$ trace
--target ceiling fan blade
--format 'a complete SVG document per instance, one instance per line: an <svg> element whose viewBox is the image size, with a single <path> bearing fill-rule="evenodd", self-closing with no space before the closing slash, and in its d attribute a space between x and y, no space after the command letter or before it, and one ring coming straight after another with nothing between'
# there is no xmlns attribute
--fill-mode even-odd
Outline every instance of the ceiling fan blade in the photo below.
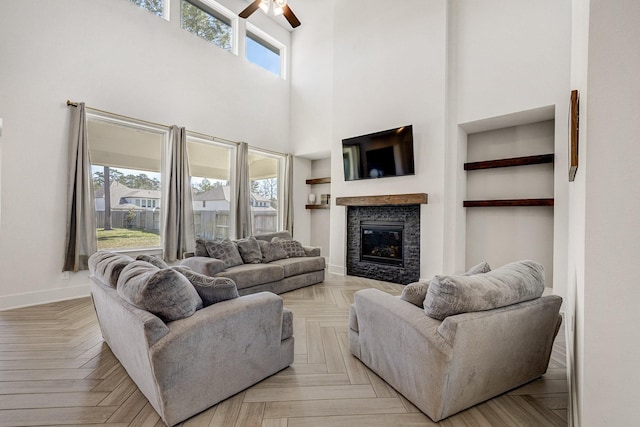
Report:
<svg viewBox="0 0 640 427"><path fill-rule="evenodd" d="M261 2L261 0L256 0L252 3L242 11L240 12L238 16L245 19L247 18L252 14L258 9Z"/></svg>
<svg viewBox="0 0 640 427"><path fill-rule="evenodd" d="M302 24L301 23L288 5L284 5L283 10L283 14L292 27L295 28Z"/></svg>

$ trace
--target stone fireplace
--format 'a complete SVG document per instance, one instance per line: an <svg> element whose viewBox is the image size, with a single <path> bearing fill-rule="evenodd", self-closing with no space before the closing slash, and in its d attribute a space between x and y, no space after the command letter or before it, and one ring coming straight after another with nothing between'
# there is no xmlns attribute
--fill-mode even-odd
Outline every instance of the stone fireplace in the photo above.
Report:
<svg viewBox="0 0 640 427"><path fill-rule="evenodd" d="M408 284L419 280L420 274L420 204L407 205L375 206L347 206L347 252L346 267L348 275L358 276L402 284Z"/></svg>

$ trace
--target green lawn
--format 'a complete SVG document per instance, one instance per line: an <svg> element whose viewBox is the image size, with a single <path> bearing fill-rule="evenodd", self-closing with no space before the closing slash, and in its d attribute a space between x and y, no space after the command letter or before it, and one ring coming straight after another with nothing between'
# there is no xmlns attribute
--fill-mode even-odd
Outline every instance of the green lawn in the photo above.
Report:
<svg viewBox="0 0 640 427"><path fill-rule="evenodd" d="M111 230L97 229L97 241L98 249L120 249L124 248L129 249L141 248L160 247L160 238L158 233L143 230L115 228Z"/></svg>

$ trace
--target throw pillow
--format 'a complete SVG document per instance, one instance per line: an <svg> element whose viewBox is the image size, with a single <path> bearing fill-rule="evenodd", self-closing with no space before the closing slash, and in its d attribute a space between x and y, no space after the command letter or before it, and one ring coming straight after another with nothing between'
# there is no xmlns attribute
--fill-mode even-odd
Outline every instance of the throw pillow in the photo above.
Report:
<svg viewBox="0 0 640 427"><path fill-rule="evenodd" d="M487 273L488 272L492 270L487 262L482 262L470 268L464 275L468 276L470 275Z"/></svg>
<svg viewBox="0 0 640 427"><path fill-rule="evenodd" d="M144 261L134 261L123 269L118 280L117 289L118 295L126 301L135 306L156 315L164 321L178 320L193 315L195 311L203 306L203 302L195 289L186 277L173 269L160 269Z"/></svg>
<svg viewBox="0 0 640 427"><path fill-rule="evenodd" d="M204 307L223 301L239 297L236 284L232 279L221 277L212 277L203 275L196 272L187 267L181 266L171 267L186 277L193 286L202 300Z"/></svg>
<svg viewBox="0 0 640 427"><path fill-rule="evenodd" d="M204 257L209 257L209 254L207 250L206 244L206 240L200 239L196 239L196 244L194 254L195 256Z"/></svg>
<svg viewBox="0 0 640 427"><path fill-rule="evenodd" d="M488 310L534 299L540 297L544 290L544 269L542 265L533 261L520 261L505 265L497 269L483 274L451 276L435 276L430 284L424 302L424 310L427 315L438 320L442 320L448 316L463 313Z"/></svg>
<svg viewBox="0 0 640 427"><path fill-rule="evenodd" d="M235 242L239 252L242 259L245 264L257 264L262 262L262 254L257 240L252 236L245 239L238 240Z"/></svg>
<svg viewBox="0 0 640 427"><path fill-rule="evenodd" d="M135 260L128 256L102 250L95 253L89 257L88 262L89 272L103 283L113 288L116 288L119 276L124 268Z"/></svg>
<svg viewBox="0 0 640 427"><path fill-rule="evenodd" d="M159 268L167 268L169 267L161 258L156 256L148 255L141 254L136 257L136 260L143 261L147 262Z"/></svg>
<svg viewBox="0 0 640 427"><path fill-rule="evenodd" d="M423 303L428 291L429 282L415 282L405 286L400 296L400 299L411 303L423 309Z"/></svg>
<svg viewBox="0 0 640 427"><path fill-rule="evenodd" d="M210 257L218 259L224 262L226 268L228 268L243 264L243 260L239 253L236 245L228 238L221 241L206 241L205 246Z"/></svg>
<svg viewBox="0 0 640 427"><path fill-rule="evenodd" d="M258 241L262 255L262 263L268 263L277 260L287 258L287 254L282 245L281 242L269 242L258 240Z"/></svg>
<svg viewBox="0 0 640 427"><path fill-rule="evenodd" d="M301 243L297 241L293 240L286 240L279 237L274 237L271 242L280 242L286 253L289 258L294 257L306 257L306 253Z"/></svg>

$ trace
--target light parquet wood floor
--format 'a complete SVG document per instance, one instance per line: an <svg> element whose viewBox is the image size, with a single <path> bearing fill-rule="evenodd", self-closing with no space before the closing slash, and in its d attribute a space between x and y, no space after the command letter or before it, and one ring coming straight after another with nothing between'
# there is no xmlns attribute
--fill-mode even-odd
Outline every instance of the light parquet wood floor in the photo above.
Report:
<svg viewBox="0 0 640 427"><path fill-rule="evenodd" d="M469 426L566 426L567 398L564 333L560 333L556 341L547 374L542 378L435 424L348 352L348 309L356 290L373 286L396 295L401 292L402 286L358 278L329 275L324 283L283 294L285 305L294 312L295 360L292 366L184 422L183 426L265 427L422 426L464 427ZM72 300L0 312L0 426L101 425L115 427L164 425L146 399L135 386L102 339L90 298Z"/></svg>

